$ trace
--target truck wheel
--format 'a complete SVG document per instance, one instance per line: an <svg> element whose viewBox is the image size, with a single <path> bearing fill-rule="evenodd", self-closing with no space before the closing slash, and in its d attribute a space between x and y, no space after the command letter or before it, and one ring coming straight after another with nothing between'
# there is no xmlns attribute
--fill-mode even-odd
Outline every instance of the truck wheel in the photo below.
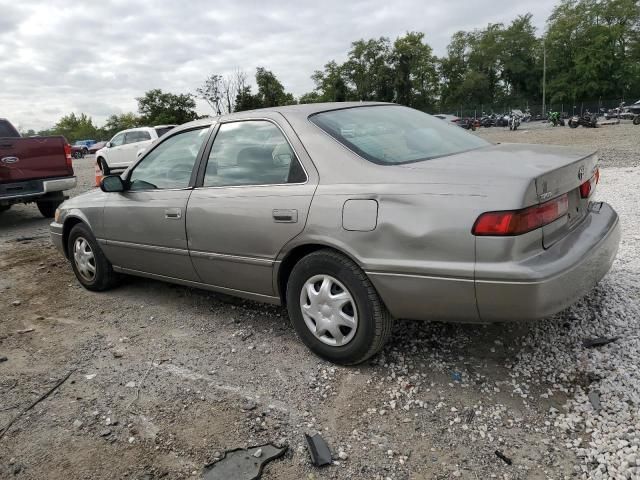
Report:
<svg viewBox="0 0 640 480"><path fill-rule="evenodd" d="M294 266L287 284L287 306L291 322L302 342L317 355L334 363L346 365L353 365L364 362L380 350L390 335L393 321L390 315L366 274L352 260L333 250L323 249L312 253L302 259Z"/></svg>
<svg viewBox="0 0 640 480"><path fill-rule="evenodd" d="M46 218L53 218L55 215L55 211L64 200L64 198L54 198L52 199L45 199L37 201L37 206L41 214Z"/></svg>
<svg viewBox="0 0 640 480"><path fill-rule="evenodd" d="M117 281L117 275L113 270L112 266L102 251L98 243L89 228L84 223L79 223L73 227L69 235L67 245L68 256L77 279L87 289L93 291L104 291L114 286Z"/></svg>

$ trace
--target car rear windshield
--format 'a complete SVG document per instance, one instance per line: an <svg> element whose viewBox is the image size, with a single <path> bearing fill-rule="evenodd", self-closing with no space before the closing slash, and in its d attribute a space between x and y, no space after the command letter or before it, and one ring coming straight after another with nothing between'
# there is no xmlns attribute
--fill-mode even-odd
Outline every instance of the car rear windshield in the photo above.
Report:
<svg viewBox="0 0 640 480"><path fill-rule="evenodd" d="M467 132L459 127L419 111L407 107L392 105L382 106L363 106L319 113L309 117L312 122L341 143L369 161L379 164L400 164L421 161L453 154L488 146L488 142Z"/></svg>

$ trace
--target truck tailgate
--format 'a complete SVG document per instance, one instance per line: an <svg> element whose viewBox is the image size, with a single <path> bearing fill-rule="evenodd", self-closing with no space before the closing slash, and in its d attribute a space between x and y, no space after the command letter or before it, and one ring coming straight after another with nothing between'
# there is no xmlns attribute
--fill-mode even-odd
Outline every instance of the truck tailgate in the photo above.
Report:
<svg viewBox="0 0 640 480"><path fill-rule="evenodd" d="M73 176L73 171L70 150L66 147L67 143L64 137L60 136L50 137L15 138L8 137L0 138L0 183L14 183L38 179Z"/></svg>

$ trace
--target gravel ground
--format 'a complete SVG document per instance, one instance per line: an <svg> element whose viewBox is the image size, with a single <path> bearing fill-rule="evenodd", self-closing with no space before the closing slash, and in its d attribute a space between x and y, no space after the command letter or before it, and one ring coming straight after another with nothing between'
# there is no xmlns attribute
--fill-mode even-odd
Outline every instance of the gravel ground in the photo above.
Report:
<svg viewBox="0 0 640 480"><path fill-rule="evenodd" d="M590 295L559 315L531 324L475 326L399 321L383 353L359 368L336 367L312 356L296 339L283 309L143 279L129 278L118 289L98 295L79 287L67 263L48 243L47 225L34 206L19 206L0 217L0 354L9 360L0 363L0 427L72 371L70 378L57 391L20 417L0 441L0 478L172 479L200 477L203 467L228 449L271 442L290 446L286 456L267 465L263 479L483 479L640 478L640 339L640 222L637 207L640 202L640 148L632 145L633 126L623 125L593 130L551 129L532 124L528 130L487 129L478 133L493 140L590 145L602 148L602 178L597 195L617 208L623 223L623 242L612 270ZM310 464L302 433L320 431L337 459L332 466L317 469ZM90 187L94 176L90 159L74 162L81 181L77 192ZM620 337L609 345L585 349L582 340L595 337ZM596 410L589 399L597 394L602 408ZM495 455L498 450L511 464Z"/></svg>

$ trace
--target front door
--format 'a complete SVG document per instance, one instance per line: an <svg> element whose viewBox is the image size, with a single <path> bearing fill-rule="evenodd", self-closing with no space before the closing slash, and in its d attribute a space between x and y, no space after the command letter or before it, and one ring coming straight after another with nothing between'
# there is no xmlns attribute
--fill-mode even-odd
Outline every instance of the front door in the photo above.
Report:
<svg viewBox="0 0 640 480"><path fill-rule="evenodd" d="M295 152L306 155L296 138L296 150L284 134L287 130L290 139L296 136L287 125L280 126L271 119L232 121L220 125L211 149L202 181L191 195L187 210L187 230L192 261L202 281L208 284L233 290L268 296L274 295L273 268L276 257L284 245L303 230L317 181L317 175L307 156L304 164Z"/></svg>
<svg viewBox="0 0 640 480"><path fill-rule="evenodd" d="M114 266L134 271L193 281L198 280L189 257L185 228L185 216L188 199L192 191L192 173L209 128L200 127L169 136L145 156L130 172L126 192L108 194L104 210L105 253Z"/></svg>
<svg viewBox="0 0 640 480"><path fill-rule="evenodd" d="M107 163L109 167L113 167L118 168L118 165L122 160L125 139L125 133L119 133L113 137L109 143L109 147L107 153Z"/></svg>

